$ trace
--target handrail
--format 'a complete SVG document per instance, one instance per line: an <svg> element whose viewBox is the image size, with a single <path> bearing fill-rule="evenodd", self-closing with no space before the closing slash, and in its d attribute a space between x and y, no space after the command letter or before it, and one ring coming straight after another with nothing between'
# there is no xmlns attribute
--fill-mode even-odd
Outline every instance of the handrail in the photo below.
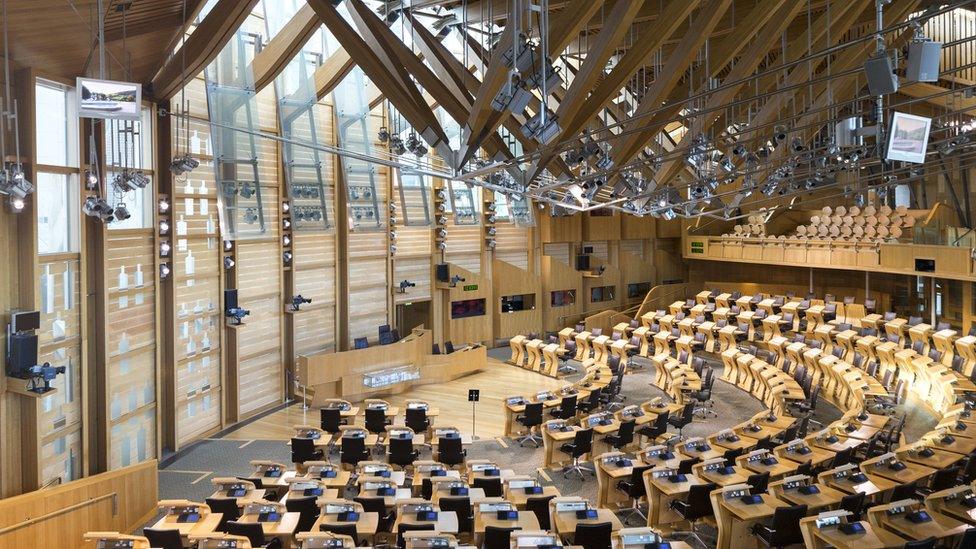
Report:
<svg viewBox="0 0 976 549"><path fill-rule="evenodd" d="M633 318L638 318L646 312L649 308L648 304L664 297L672 297L676 294L681 294L683 298L687 290L688 283L684 282L679 283L665 284L655 286L649 290ZM652 295L654 294L666 292L664 295Z"/></svg>
<svg viewBox="0 0 976 549"><path fill-rule="evenodd" d="M67 507L56 510L0 529L0 536L8 533L55 517L99 502L108 499L115 499L119 496L117 492L111 492L91 499L73 504Z"/></svg>

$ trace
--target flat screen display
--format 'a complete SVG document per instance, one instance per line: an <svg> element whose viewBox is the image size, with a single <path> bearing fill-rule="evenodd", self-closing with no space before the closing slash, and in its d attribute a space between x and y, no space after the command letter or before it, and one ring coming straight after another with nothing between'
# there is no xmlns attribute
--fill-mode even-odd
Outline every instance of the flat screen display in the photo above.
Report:
<svg viewBox="0 0 976 549"><path fill-rule="evenodd" d="M453 301L451 304L451 319L465 318L477 316L482 316L486 314L486 300L483 298L469 300Z"/></svg>
<svg viewBox="0 0 976 549"><path fill-rule="evenodd" d="M924 163L931 122L931 118L917 116L899 112L894 112L887 147L887 159L915 163Z"/></svg>
<svg viewBox="0 0 976 549"><path fill-rule="evenodd" d="M78 77L76 81L78 112L79 117L130 120L140 120L141 93L141 85L136 83L94 79Z"/></svg>

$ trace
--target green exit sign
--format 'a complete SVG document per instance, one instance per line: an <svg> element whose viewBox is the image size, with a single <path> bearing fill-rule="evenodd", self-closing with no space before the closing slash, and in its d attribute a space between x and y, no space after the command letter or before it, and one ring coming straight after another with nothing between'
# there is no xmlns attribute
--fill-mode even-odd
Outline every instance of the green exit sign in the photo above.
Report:
<svg viewBox="0 0 976 549"><path fill-rule="evenodd" d="M473 291L477 291L479 287L477 284L471 284L469 285L464 285L463 287L463 291L468 292Z"/></svg>
<svg viewBox="0 0 976 549"><path fill-rule="evenodd" d="M700 241L691 241L691 254L704 254L704 242Z"/></svg>

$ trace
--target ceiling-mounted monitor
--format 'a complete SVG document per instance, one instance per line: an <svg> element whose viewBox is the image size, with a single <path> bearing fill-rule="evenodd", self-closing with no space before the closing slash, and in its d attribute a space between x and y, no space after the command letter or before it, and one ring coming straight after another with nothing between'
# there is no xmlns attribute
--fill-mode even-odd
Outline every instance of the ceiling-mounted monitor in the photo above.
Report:
<svg viewBox="0 0 976 549"><path fill-rule="evenodd" d="M886 159L890 161L900 161L914 163L924 163L931 123L931 118L923 117L894 111L890 128L887 146Z"/></svg>
<svg viewBox="0 0 976 549"><path fill-rule="evenodd" d="M82 77L76 78L77 110L79 117L127 120L139 120L142 88L140 84L136 83L94 79Z"/></svg>

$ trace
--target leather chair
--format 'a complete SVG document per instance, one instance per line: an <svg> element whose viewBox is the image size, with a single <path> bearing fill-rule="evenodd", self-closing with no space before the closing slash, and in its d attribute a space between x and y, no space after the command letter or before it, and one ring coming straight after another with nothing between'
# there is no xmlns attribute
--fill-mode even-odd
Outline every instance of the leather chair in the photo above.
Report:
<svg viewBox="0 0 976 549"><path fill-rule="evenodd" d="M506 528L495 527L490 525L485 527L484 540L483 549L509 549L511 546L511 533L520 530L520 527Z"/></svg>
<svg viewBox="0 0 976 549"><path fill-rule="evenodd" d="M714 511L710 499L710 493L717 489L717 485L713 483L708 483L704 484L691 486L685 500L672 500L668 507L690 523L689 537L694 538L703 546L707 546L695 531L696 524L701 520L707 517L714 516Z"/></svg>
<svg viewBox="0 0 976 549"><path fill-rule="evenodd" d="M313 496L306 497L290 498L285 502L287 512L296 512L300 514L296 529L296 531L310 531L312 527L320 515L320 508L317 504L317 498Z"/></svg>
<svg viewBox="0 0 976 549"><path fill-rule="evenodd" d="M343 437L341 440L340 455L340 463L355 466L361 461L370 459L370 453L365 444L365 438L361 437Z"/></svg>
<svg viewBox="0 0 976 549"><path fill-rule="evenodd" d="M322 459L324 455L323 451L315 448L314 439L304 438L291 438L291 459L293 463L302 464L307 461L317 461Z"/></svg>
<svg viewBox="0 0 976 549"><path fill-rule="evenodd" d="M630 509L623 510L627 514L622 514L621 519L623 521L635 514L641 517L643 525L647 522L647 517L640 507L640 501L646 494L643 477L644 472L651 469L653 466L636 466L632 468L630 476L626 479L618 481L616 485L616 489L626 494L631 501L632 505Z"/></svg>
<svg viewBox="0 0 976 549"><path fill-rule="evenodd" d="M583 523L577 523L575 530L573 545L581 547L584 549L605 549L611 546L612 524L607 522L593 524Z"/></svg>
<svg viewBox="0 0 976 549"><path fill-rule="evenodd" d="M520 446L527 442L532 442L534 446L538 448L542 444L541 436L534 434L533 430L541 427L543 420L543 403L539 402L526 404L523 413L516 417L516 422L527 429L527 433L523 436L517 439Z"/></svg>
<svg viewBox="0 0 976 549"><path fill-rule="evenodd" d="M162 529L144 528L143 533L153 548L162 549L183 549L183 544L181 535L178 529Z"/></svg>
<svg viewBox="0 0 976 549"><path fill-rule="evenodd" d="M572 457L573 463L563 469L563 475L565 479L570 472L576 472L583 480L583 470L590 472L591 475L595 475L595 470L588 467L581 466L580 461L581 457L591 452L592 448L593 429L583 429L576 431L573 442L564 444L558 449L562 452L568 454Z"/></svg>
<svg viewBox="0 0 976 549"><path fill-rule="evenodd" d="M657 416L654 422L648 423L643 426L636 432L639 437L646 437L649 441L653 442L660 436L667 432L669 412L666 410Z"/></svg>
<svg viewBox="0 0 976 549"><path fill-rule="evenodd" d="M765 546L778 548L796 544L803 544L804 542L801 530L797 526L800 520L806 516L808 510L806 505L776 507L770 526L759 522L753 526L752 532Z"/></svg>
<svg viewBox="0 0 976 549"><path fill-rule="evenodd" d="M419 456L419 451L414 449L413 440L409 438L398 438L394 437L389 440L389 447L388 464L404 467L412 466L414 462Z"/></svg>
<svg viewBox="0 0 976 549"><path fill-rule="evenodd" d="M850 512L851 514L849 518L850 521L860 521L863 512L866 499L866 494L860 492L844 496L841 501L839 506L840 510L844 510Z"/></svg>
<svg viewBox="0 0 976 549"><path fill-rule="evenodd" d="M615 449L620 450L628 446L633 443L636 424L636 420L629 420L621 423L620 426L615 434L610 434L604 437L603 441Z"/></svg>
<svg viewBox="0 0 976 549"><path fill-rule="evenodd" d="M215 528L216 531L222 532L226 533L227 527L227 523L231 521L235 521L240 517L241 511L237 504L236 498L206 498L205 502L213 513L218 513L223 516Z"/></svg>
<svg viewBox="0 0 976 549"><path fill-rule="evenodd" d="M405 542L403 534L410 531L435 531L435 524L413 524L399 523L397 530L397 545L398 549L405 549Z"/></svg>
<svg viewBox="0 0 976 549"><path fill-rule="evenodd" d="M695 405L692 401L684 405L681 415L677 416L671 416L668 421L669 425L677 429L678 429L678 436L679 440L683 440L683 428L692 423L695 409Z"/></svg>
<svg viewBox="0 0 976 549"><path fill-rule="evenodd" d="M472 504L468 497L442 497L437 501L441 511L448 512L454 512L458 519L458 528L460 533L469 534L473 534L474 526L474 520Z"/></svg>
<svg viewBox="0 0 976 549"><path fill-rule="evenodd" d="M549 507L549 503L555 496L545 496L529 497L526 501L526 510L534 513L539 523L541 530L551 530L551 519Z"/></svg>
<svg viewBox="0 0 976 549"><path fill-rule="evenodd" d="M352 500L362 505L364 512L375 512L379 518L377 531L384 532L390 532L395 519L395 512L387 509L384 497L357 497Z"/></svg>
<svg viewBox="0 0 976 549"><path fill-rule="evenodd" d="M321 532L326 532L339 535L349 536L357 546L363 546L367 545L358 537L357 525L353 524L336 524L324 523L319 526ZM295 531L304 531L299 529L298 529Z"/></svg>
<svg viewBox="0 0 976 549"><path fill-rule="evenodd" d="M430 422L427 416L427 410L422 408L407 408L405 414L405 425L413 430L415 433L422 434L426 433L430 427Z"/></svg>
<svg viewBox="0 0 976 549"><path fill-rule="evenodd" d="M549 415L554 418L568 420L575 418L577 413L577 395L570 395L563 397L558 408L551 411Z"/></svg>
<svg viewBox="0 0 976 549"><path fill-rule="evenodd" d="M280 539L276 538L266 539L263 527L260 523L244 523L233 521L228 523L228 534L247 537L250 541L252 548L279 549L282 547Z"/></svg>
<svg viewBox="0 0 976 549"><path fill-rule="evenodd" d="M479 488L483 489L486 497L503 497L503 488L501 478L481 477L473 478L472 485L473 488Z"/></svg>
<svg viewBox="0 0 976 549"><path fill-rule="evenodd" d="M752 474L748 476L746 484L752 485L752 493L755 494L766 493L768 490L768 486L770 478L770 474L768 471L762 473Z"/></svg>
<svg viewBox="0 0 976 549"><path fill-rule="evenodd" d="M437 461L449 466L454 466L463 464L465 459L466 453L462 446L462 441L460 437L441 437L438 442Z"/></svg>

